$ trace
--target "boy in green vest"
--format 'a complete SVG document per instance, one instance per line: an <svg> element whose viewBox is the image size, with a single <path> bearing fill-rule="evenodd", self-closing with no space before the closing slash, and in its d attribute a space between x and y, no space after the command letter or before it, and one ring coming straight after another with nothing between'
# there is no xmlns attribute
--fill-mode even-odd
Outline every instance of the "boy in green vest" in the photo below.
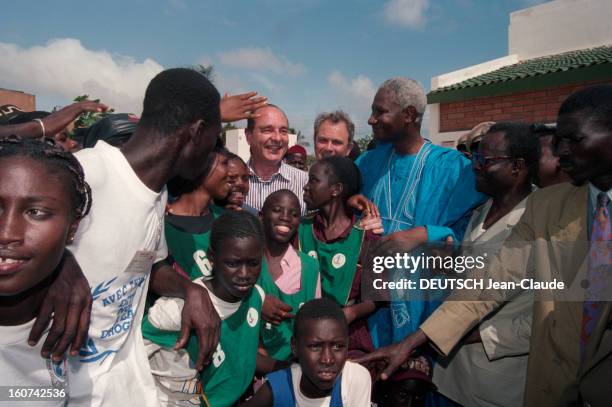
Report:
<svg viewBox="0 0 612 407"><path fill-rule="evenodd" d="M263 222L265 237L264 262L258 284L262 287L266 295L262 316L266 322L262 328L262 343L264 349L270 357L280 360L289 360L292 356L290 345L290 341L293 334L293 315L290 311L297 311L302 304L314 298L320 297L320 285L318 265L318 261L294 249L291 243L295 239L300 220L301 209L298 198L291 191L284 189L270 194L264 203L260 216Z"/></svg>
<svg viewBox="0 0 612 407"><path fill-rule="evenodd" d="M264 235L260 222L255 216L245 211L228 211L214 221L211 232L208 257L213 265L213 278L205 281L200 277L194 281L208 290L212 302L222 321L220 341L210 365L201 372L195 371L194 364L198 354L198 339L193 333L186 349L175 350L175 344L179 334L183 299L162 297L157 300L143 320L142 330L152 372L156 382L159 401L164 406L188 406L198 405L218 407L231 406L236 403L251 383L255 373L260 327L260 313L264 298L264 292L256 283L261 271Z"/></svg>

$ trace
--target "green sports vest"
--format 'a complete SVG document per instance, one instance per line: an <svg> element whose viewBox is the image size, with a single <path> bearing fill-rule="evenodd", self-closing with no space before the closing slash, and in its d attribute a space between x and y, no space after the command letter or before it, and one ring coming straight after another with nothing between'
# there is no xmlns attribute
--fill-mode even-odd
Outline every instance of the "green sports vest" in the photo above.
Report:
<svg viewBox="0 0 612 407"><path fill-rule="evenodd" d="M270 276L266 262L262 261L262 270L258 282L266 294L274 296L278 298L285 303L292 307L292 313L296 314L300 307L306 302L315 298L315 294L319 272L318 262L314 259L299 251L302 269L301 282L301 290L294 294L287 294L281 291ZM270 357L279 360L289 360L292 355L290 343L293 334L294 318L282 321L278 326L266 323L262 324L261 333L262 344L268 353Z"/></svg>
<svg viewBox="0 0 612 407"><path fill-rule="evenodd" d="M365 232L355 224L347 238L330 244L319 241L315 236L313 230L313 217L302 218L299 231L300 250L310 256L319 259L322 295L334 299L339 305L343 306L347 304L355 275Z"/></svg>
<svg viewBox="0 0 612 407"><path fill-rule="evenodd" d="M165 224L165 236L169 252L175 260L189 277L192 280L203 276L207 278L212 277L212 266L207 257L207 252L210 242L210 230L201 234L193 234L182 231L176 228L166 221ZM215 205L210 205L209 208L213 218L217 218L223 213L224 209Z"/></svg>
<svg viewBox="0 0 612 407"><path fill-rule="evenodd" d="M257 351L259 343L260 315L263 303L259 291L254 286L249 295L242 301L238 310L228 318L221 322L221 332L220 341L212 357L211 364L201 372L200 377L203 393L211 407L230 407L238 400L252 382L255 372ZM180 333L175 331L163 331L154 327L145 315L142 326L143 337L161 346L168 348L173 348ZM190 338L186 349L192 361L197 360L199 347L197 336L193 333ZM203 401L202 406L206 405Z"/></svg>

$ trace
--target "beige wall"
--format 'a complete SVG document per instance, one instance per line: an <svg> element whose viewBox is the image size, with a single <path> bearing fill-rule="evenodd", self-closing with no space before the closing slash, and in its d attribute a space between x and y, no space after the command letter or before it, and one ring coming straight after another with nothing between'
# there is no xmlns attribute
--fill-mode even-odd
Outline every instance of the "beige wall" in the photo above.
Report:
<svg viewBox="0 0 612 407"><path fill-rule="evenodd" d="M612 44L612 0L556 0L511 13L509 31L509 55L515 54L522 60L580 49L589 48Z"/></svg>
<svg viewBox="0 0 612 407"><path fill-rule="evenodd" d="M24 111L32 111L36 110L36 105L35 96L33 95L22 92L4 89L0 89L0 106L9 104L14 105L18 107Z"/></svg>

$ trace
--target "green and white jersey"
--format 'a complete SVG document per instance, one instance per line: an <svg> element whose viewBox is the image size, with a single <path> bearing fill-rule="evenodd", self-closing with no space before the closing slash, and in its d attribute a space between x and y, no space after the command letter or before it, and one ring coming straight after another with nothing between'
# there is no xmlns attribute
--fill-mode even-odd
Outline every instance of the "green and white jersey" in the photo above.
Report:
<svg viewBox="0 0 612 407"><path fill-rule="evenodd" d="M341 306L347 305L351 288L356 272L365 231L355 224L347 238L331 243L323 243L315 237L313 229L314 217L307 217L302 219L299 229L300 250L312 257L318 259L321 277L321 287L322 295L332 298Z"/></svg>
<svg viewBox="0 0 612 407"><path fill-rule="evenodd" d="M170 394L173 400L182 400L192 402L199 397L203 405L217 407L232 406L246 390L254 377L259 340L261 308L265 294L257 284L245 299L237 304L238 308L222 321L220 342L212 358L211 364L198 375L194 368L199 349L198 340L195 334L191 335L186 350L173 351L173 347L178 338L180 326L180 311L182 311L182 299L172 299L164 304L164 315L174 319L166 326L177 330L166 330L154 325L148 315L143 322L142 329L146 347L151 348L152 343L167 353L171 351L174 355L166 356L164 361L153 364L151 352L149 356L154 376L164 376L156 378L157 384L163 386L160 393L164 396ZM155 372L156 366L164 366L167 370L163 372ZM168 378L168 371L177 373L177 378ZM222 318L227 309L219 312ZM173 362L181 365L172 367ZM189 377L188 371L195 372ZM215 299L211 298L216 308ZM159 299L155 306L159 305Z"/></svg>
<svg viewBox="0 0 612 407"><path fill-rule="evenodd" d="M202 233L191 233L181 230L166 219L165 226L165 234L168 250L171 255L181 268L192 280L203 276L208 279L212 277L212 266L206 254L210 244L210 229ZM209 205L210 215L213 219L219 217L225 210L217 205Z"/></svg>
<svg viewBox="0 0 612 407"><path fill-rule="evenodd" d="M290 306L291 305L294 315L304 303L315 298L315 294L319 275L319 265L317 261L303 253L298 251L301 263L301 288L297 293L291 294L287 294L281 291L272 278L269 273L267 264L264 259L262 262L262 270L258 282L266 294L274 296ZM279 360L289 360L292 355L290 344L293 333L294 319L286 319L277 326L268 323L262 324L261 337L263 345L270 357Z"/></svg>

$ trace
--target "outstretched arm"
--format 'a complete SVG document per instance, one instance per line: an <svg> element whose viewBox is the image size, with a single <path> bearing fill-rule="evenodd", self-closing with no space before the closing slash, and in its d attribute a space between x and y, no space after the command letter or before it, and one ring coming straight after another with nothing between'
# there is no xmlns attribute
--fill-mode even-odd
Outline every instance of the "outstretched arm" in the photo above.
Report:
<svg viewBox="0 0 612 407"><path fill-rule="evenodd" d="M199 353L196 362L196 369L201 370L208 364L218 344L220 335L220 319L214 307L206 290L178 273L165 260L155 264L151 273L150 288L156 294L164 296L181 298L185 300L184 306L182 311L181 330L175 349L184 348L188 344L190 332L194 330L198 338L199 344Z"/></svg>
<svg viewBox="0 0 612 407"><path fill-rule="evenodd" d="M221 100L220 104L221 114L221 118L223 122L231 122L245 119L258 117L258 115L252 112L257 109L266 105L267 103L267 98L262 96L256 96L258 92L250 92L242 94L234 95L225 94Z"/></svg>
<svg viewBox="0 0 612 407"><path fill-rule="evenodd" d="M43 118L41 123L34 121L20 124L0 126L0 137L4 137L12 135L16 135L29 138L40 137L45 136L52 137L63 129L78 117L81 113L92 112L104 112L109 108L105 105L94 101L82 101L67 106L58 111L51 114Z"/></svg>

